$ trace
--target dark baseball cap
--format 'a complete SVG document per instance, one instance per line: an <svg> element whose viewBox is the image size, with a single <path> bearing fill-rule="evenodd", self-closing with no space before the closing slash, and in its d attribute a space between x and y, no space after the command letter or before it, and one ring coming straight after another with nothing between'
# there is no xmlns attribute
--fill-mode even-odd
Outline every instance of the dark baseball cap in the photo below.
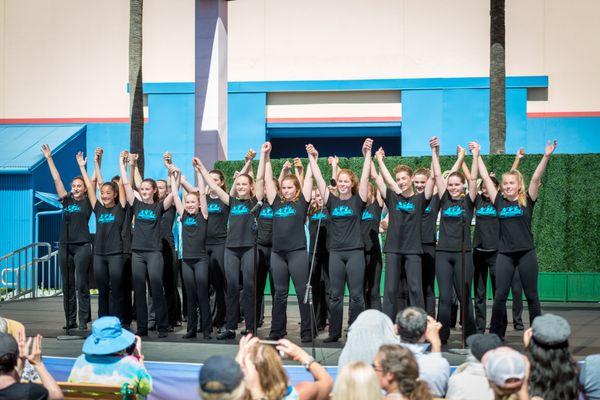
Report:
<svg viewBox="0 0 600 400"><path fill-rule="evenodd" d="M9 354L13 354L18 357L19 352L17 343L13 336L9 334L0 332L0 357Z"/></svg>
<svg viewBox="0 0 600 400"><path fill-rule="evenodd" d="M217 355L208 358L201 369L199 378L201 390L207 393L229 393L233 391L239 386L243 379L243 374L239 365L233 358L222 355Z"/></svg>
<svg viewBox="0 0 600 400"><path fill-rule="evenodd" d="M470 348L471 352L476 359L480 361L485 353L489 351L497 348L503 345L498 335L494 334L473 334L467 338L467 344Z"/></svg>

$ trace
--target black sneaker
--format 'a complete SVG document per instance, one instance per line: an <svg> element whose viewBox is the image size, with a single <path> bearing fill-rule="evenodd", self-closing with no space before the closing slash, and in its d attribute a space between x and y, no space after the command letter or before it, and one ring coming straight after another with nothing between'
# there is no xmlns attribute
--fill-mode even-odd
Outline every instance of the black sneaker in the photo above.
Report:
<svg viewBox="0 0 600 400"><path fill-rule="evenodd" d="M340 337L329 336L322 341L325 343L329 343L338 342L340 338Z"/></svg>
<svg viewBox="0 0 600 400"><path fill-rule="evenodd" d="M196 332L192 331L190 331L188 332L181 337L184 339L189 339L196 338L197 336Z"/></svg>
<svg viewBox="0 0 600 400"><path fill-rule="evenodd" d="M267 340L272 341L277 341L281 339L282 337L278 335L271 333L267 338Z"/></svg>
<svg viewBox="0 0 600 400"><path fill-rule="evenodd" d="M211 340L212 338L212 336L210 332L208 333L204 333L203 335L203 339L206 340Z"/></svg>
<svg viewBox="0 0 600 400"><path fill-rule="evenodd" d="M77 327L77 326L76 322L72 322L67 325L69 326L65 325L61 328L64 330L71 329L76 329Z"/></svg>
<svg viewBox="0 0 600 400"><path fill-rule="evenodd" d="M140 337L144 337L148 336L148 330L144 329L138 329L135 333L135 335Z"/></svg>
<svg viewBox="0 0 600 400"><path fill-rule="evenodd" d="M220 340L235 339L236 335L235 331L229 330L224 330L224 331L217 335L217 339Z"/></svg>
<svg viewBox="0 0 600 400"><path fill-rule="evenodd" d="M301 343L308 343L312 342L313 339L309 336L304 336L302 337L301 338Z"/></svg>
<svg viewBox="0 0 600 400"><path fill-rule="evenodd" d="M168 337L168 332L166 331L159 331L158 334L158 338L164 338Z"/></svg>
<svg viewBox="0 0 600 400"><path fill-rule="evenodd" d="M80 323L78 327L78 330L83 331L87 331L88 329L87 323Z"/></svg>
<svg viewBox="0 0 600 400"><path fill-rule="evenodd" d="M515 323L514 325L514 329L517 331L523 331L524 329L524 325L521 323Z"/></svg>

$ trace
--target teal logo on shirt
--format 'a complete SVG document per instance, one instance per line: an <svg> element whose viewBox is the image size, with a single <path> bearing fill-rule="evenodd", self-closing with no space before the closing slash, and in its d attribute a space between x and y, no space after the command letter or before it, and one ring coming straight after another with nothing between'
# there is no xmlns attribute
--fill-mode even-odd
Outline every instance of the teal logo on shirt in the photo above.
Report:
<svg viewBox="0 0 600 400"><path fill-rule="evenodd" d="M272 219L273 217L273 211L271 207L267 207L265 208L264 208L260 211L259 218L264 219Z"/></svg>
<svg viewBox="0 0 600 400"><path fill-rule="evenodd" d="M217 203L211 203L209 204L208 205L208 213L221 213L222 209L220 205Z"/></svg>
<svg viewBox="0 0 600 400"><path fill-rule="evenodd" d="M143 209L145 210L140 210L138 214L137 213L137 218L141 220L153 221L157 220L157 216L156 215L152 210L148 209Z"/></svg>
<svg viewBox="0 0 600 400"><path fill-rule="evenodd" d="M510 218L519 217L523 215L523 210L518 206L508 206L510 207L505 207L500 210L499 217L502 218Z"/></svg>
<svg viewBox="0 0 600 400"><path fill-rule="evenodd" d="M354 214L352 209L348 206L342 205L344 206L339 206L335 208L331 214L334 217L346 217L353 216Z"/></svg>
<svg viewBox="0 0 600 400"><path fill-rule="evenodd" d="M77 213L81 212L81 207L77 204L71 204L67 206L66 211L68 213Z"/></svg>
<svg viewBox="0 0 600 400"><path fill-rule="evenodd" d="M240 204L233 207L230 212L232 215L236 215L236 216L249 214L249 208L244 204Z"/></svg>
<svg viewBox="0 0 600 400"><path fill-rule="evenodd" d="M185 225L183 226L194 227L198 226L197 220L194 218L189 216L187 216L183 223Z"/></svg>
<svg viewBox="0 0 600 400"><path fill-rule="evenodd" d="M427 215L431 213L431 206L429 206L424 210L424 214Z"/></svg>
<svg viewBox="0 0 600 400"><path fill-rule="evenodd" d="M114 223L115 219L115 216L109 213L102 213L98 219L98 223L101 224L105 224Z"/></svg>
<svg viewBox="0 0 600 400"><path fill-rule="evenodd" d="M462 216L463 212L462 208L457 205L455 205L448 208L443 211L443 215L446 217L455 218Z"/></svg>
<svg viewBox="0 0 600 400"><path fill-rule="evenodd" d="M326 214L322 212L318 212L318 213L313 214L310 219L314 221L322 220L327 219L327 215Z"/></svg>
<svg viewBox="0 0 600 400"><path fill-rule="evenodd" d="M368 220L374 220L374 215L372 213L367 210L365 210L364 212L363 210L362 219L363 221Z"/></svg>
<svg viewBox="0 0 600 400"><path fill-rule="evenodd" d="M296 210L290 205L285 205L277 210L274 214L275 217L281 218L285 218L293 216L296 214Z"/></svg>
<svg viewBox="0 0 600 400"><path fill-rule="evenodd" d="M413 203L405 201L398 201L396 205L396 210L408 213L412 213L414 211L415 207Z"/></svg>
<svg viewBox="0 0 600 400"><path fill-rule="evenodd" d="M486 206L479 208L476 213L477 216L496 217L497 213L495 209L492 205L486 205Z"/></svg>

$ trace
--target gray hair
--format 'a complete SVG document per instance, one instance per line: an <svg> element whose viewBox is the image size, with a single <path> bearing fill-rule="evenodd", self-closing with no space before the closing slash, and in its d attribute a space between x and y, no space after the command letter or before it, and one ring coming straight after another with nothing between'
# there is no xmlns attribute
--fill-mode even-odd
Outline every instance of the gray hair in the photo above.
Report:
<svg viewBox="0 0 600 400"><path fill-rule="evenodd" d="M398 328L398 333L402 342L409 343L416 343L421 339L427 328L427 315L426 311L418 307L408 307L396 315L396 324Z"/></svg>

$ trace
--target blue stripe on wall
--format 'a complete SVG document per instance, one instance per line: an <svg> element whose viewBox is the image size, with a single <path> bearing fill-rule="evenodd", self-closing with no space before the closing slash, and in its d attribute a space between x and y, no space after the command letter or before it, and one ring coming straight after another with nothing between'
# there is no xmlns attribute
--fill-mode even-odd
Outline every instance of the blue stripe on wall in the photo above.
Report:
<svg viewBox="0 0 600 400"><path fill-rule="evenodd" d="M258 152L266 136L266 92L259 93L235 93L228 96L228 146L227 151L228 159L242 159L249 148L252 148Z"/></svg>
<svg viewBox="0 0 600 400"><path fill-rule="evenodd" d="M600 117L572 117L568 118L527 118L527 151L538 153L542 153L547 140L557 139L559 143L556 151L562 153L600 153Z"/></svg>

